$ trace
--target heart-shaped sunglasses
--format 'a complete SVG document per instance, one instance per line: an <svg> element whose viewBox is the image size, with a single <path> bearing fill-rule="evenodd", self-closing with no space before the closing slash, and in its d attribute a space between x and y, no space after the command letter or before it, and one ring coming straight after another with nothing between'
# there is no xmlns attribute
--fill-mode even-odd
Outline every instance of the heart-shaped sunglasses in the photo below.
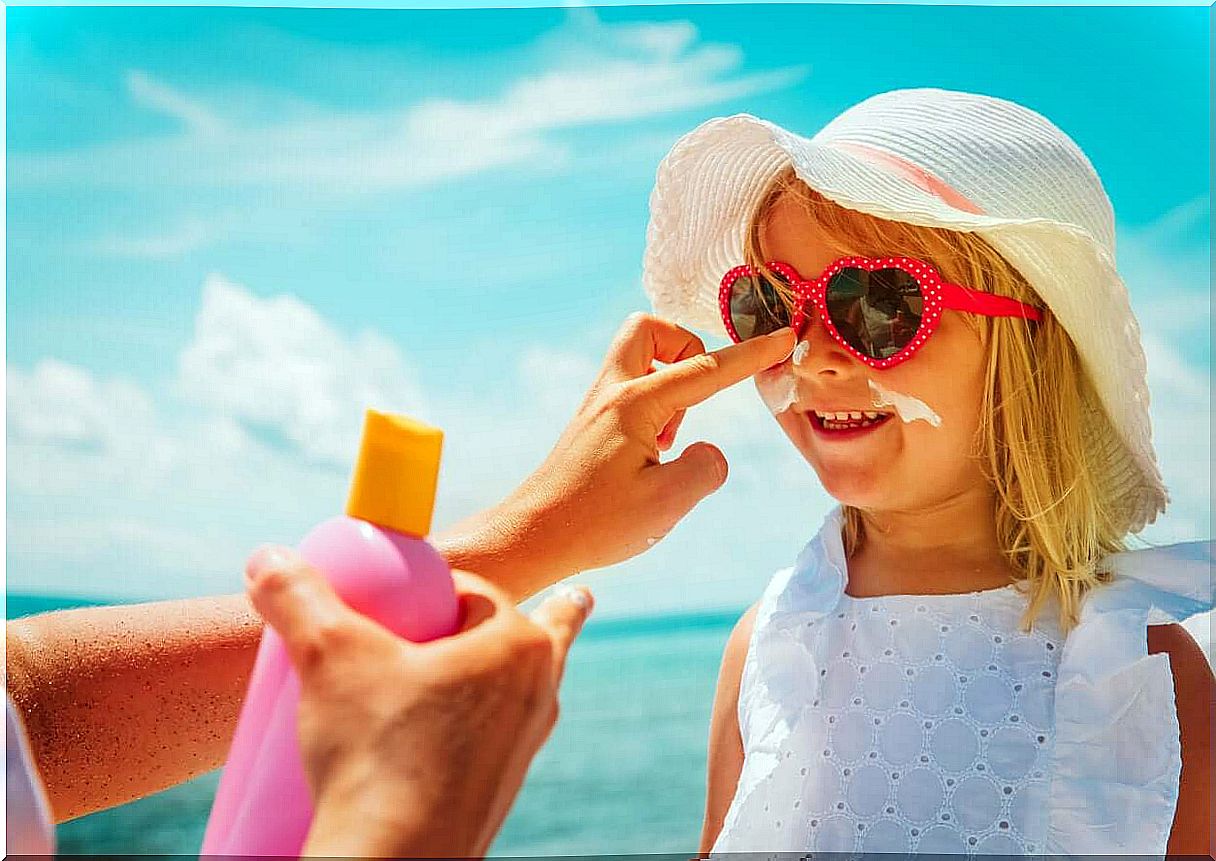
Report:
<svg viewBox="0 0 1216 861"><path fill-rule="evenodd" d="M1018 317L1036 321L1042 319L1039 310L1019 301L969 289L943 281L936 269L926 262L906 257L871 258L846 256L833 262L814 280L804 280L792 266L779 260L766 263L770 276L747 264L730 270L721 281L719 301L723 322L733 341L738 342L789 326L800 329L808 301L816 308L829 334L849 353L872 368L885 369L911 358L937 329L943 309L997 317ZM780 279L784 292L773 283L772 278ZM782 294L794 296L792 305Z"/></svg>

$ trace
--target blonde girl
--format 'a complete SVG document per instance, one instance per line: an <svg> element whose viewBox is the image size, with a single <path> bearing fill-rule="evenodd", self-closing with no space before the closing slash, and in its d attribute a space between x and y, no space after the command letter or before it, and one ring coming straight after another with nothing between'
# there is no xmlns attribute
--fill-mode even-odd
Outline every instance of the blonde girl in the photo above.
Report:
<svg viewBox="0 0 1216 861"><path fill-rule="evenodd" d="M1078 146L1043 116L1010 101L935 88L885 92L850 108L809 139L745 114L709 121L681 139L661 164L653 196L643 280L659 315L742 342L791 326L800 340L791 357L755 377L762 399L838 505L790 568L780 571L734 630L724 654L710 733L708 792L702 851L800 851L1026 855L1208 852L1211 791L1209 710L1216 684L1203 654L1177 622L1213 607L1210 541L1131 551L1127 537L1155 519L1169 501L1152 451L1143 349L1114 256L1114 214L1097 174Z"/></svg>

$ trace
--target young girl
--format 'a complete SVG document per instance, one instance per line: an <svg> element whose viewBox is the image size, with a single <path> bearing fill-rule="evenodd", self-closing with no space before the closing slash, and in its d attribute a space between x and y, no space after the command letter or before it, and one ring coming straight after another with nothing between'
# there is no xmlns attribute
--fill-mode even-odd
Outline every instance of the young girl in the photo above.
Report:
<svg viewBox="0 0 1216 861"><path fill-rule="evenodd" d="M659 314L742 341L790 325L801 339L791 358L755 378L761 394L790 440L839 502L791 568L780 572L735 629L725 650L710 734L708 798L702 850L1110 855L1208 851L1211 776L1208 708L1216 685L1203 653L1176 622L1212 608L1211 542L1129 551L1125 538L1154 520L1168 502L1152 450L1143 350L1114 257L1114 215L1099 178L1076 144L1043 117L1015 103L967 93L919 88L883 93L852 107L809 140L746 114L709 121L681 139L659 167L643 279Z"/></svg>

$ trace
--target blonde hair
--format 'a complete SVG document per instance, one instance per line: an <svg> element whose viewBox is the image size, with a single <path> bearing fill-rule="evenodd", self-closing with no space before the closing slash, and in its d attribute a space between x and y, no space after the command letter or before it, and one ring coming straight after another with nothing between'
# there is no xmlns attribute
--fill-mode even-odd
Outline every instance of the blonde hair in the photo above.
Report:
<svg viewBox="0 0 1216 861"><path fill-rule="evenodd" d="M949 281L1022 301L1043 309L1042 321L1031 323L1019 318L959 315L977 333L987 352L981 416L973 451L996 496L996 524L1001 551L1030 598L1021 625L1027 632L1050 597L1057 597L1061 628L1067 633L1077 622L1082 598L1089 589L1110 577L1098 568L1103 556L1126 549L1123 533L1114 514L1117 500L1108 499L1098 465L1091 462L1084 440L1086 402L1093 403L1093 392L1072 340L1023 277L982 236L882 219L837 205L801 182L790 167L776 178L762 199L746 233L745 262L764 270L760 233L775 205L787 195L800 203L821 229L831 250L843 255L883 256L895 253L928 261ZM861 511L845 504L843 537L847 557L853 557L865 540Z"/></svg>

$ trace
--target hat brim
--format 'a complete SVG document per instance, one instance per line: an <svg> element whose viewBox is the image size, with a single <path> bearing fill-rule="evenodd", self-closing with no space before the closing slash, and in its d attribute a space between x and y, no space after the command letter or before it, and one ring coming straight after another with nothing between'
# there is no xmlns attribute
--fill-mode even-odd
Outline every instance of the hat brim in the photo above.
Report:
<svg viewBox="0 0 1216 861"><path fill-rule="evenodd" d="M1169 502L1152 449L1145 357L1127 291L1112 259L1091 234L1077 225L1046 219L1006 219L959 209L904 176L843 149L798 136L747 113L708 121L680 139L660 164L651 196L642 281L656 313L690 328L725 338L716 295L721 275L742 262L749 223L772 181L791 165L799 179L834 203L878 218L981 235L1024 276L1073 339L1100 403L1093 406L1091 449L1111 481L1117 482L1127 530L1134 533L1153 521Z"/></svg>

